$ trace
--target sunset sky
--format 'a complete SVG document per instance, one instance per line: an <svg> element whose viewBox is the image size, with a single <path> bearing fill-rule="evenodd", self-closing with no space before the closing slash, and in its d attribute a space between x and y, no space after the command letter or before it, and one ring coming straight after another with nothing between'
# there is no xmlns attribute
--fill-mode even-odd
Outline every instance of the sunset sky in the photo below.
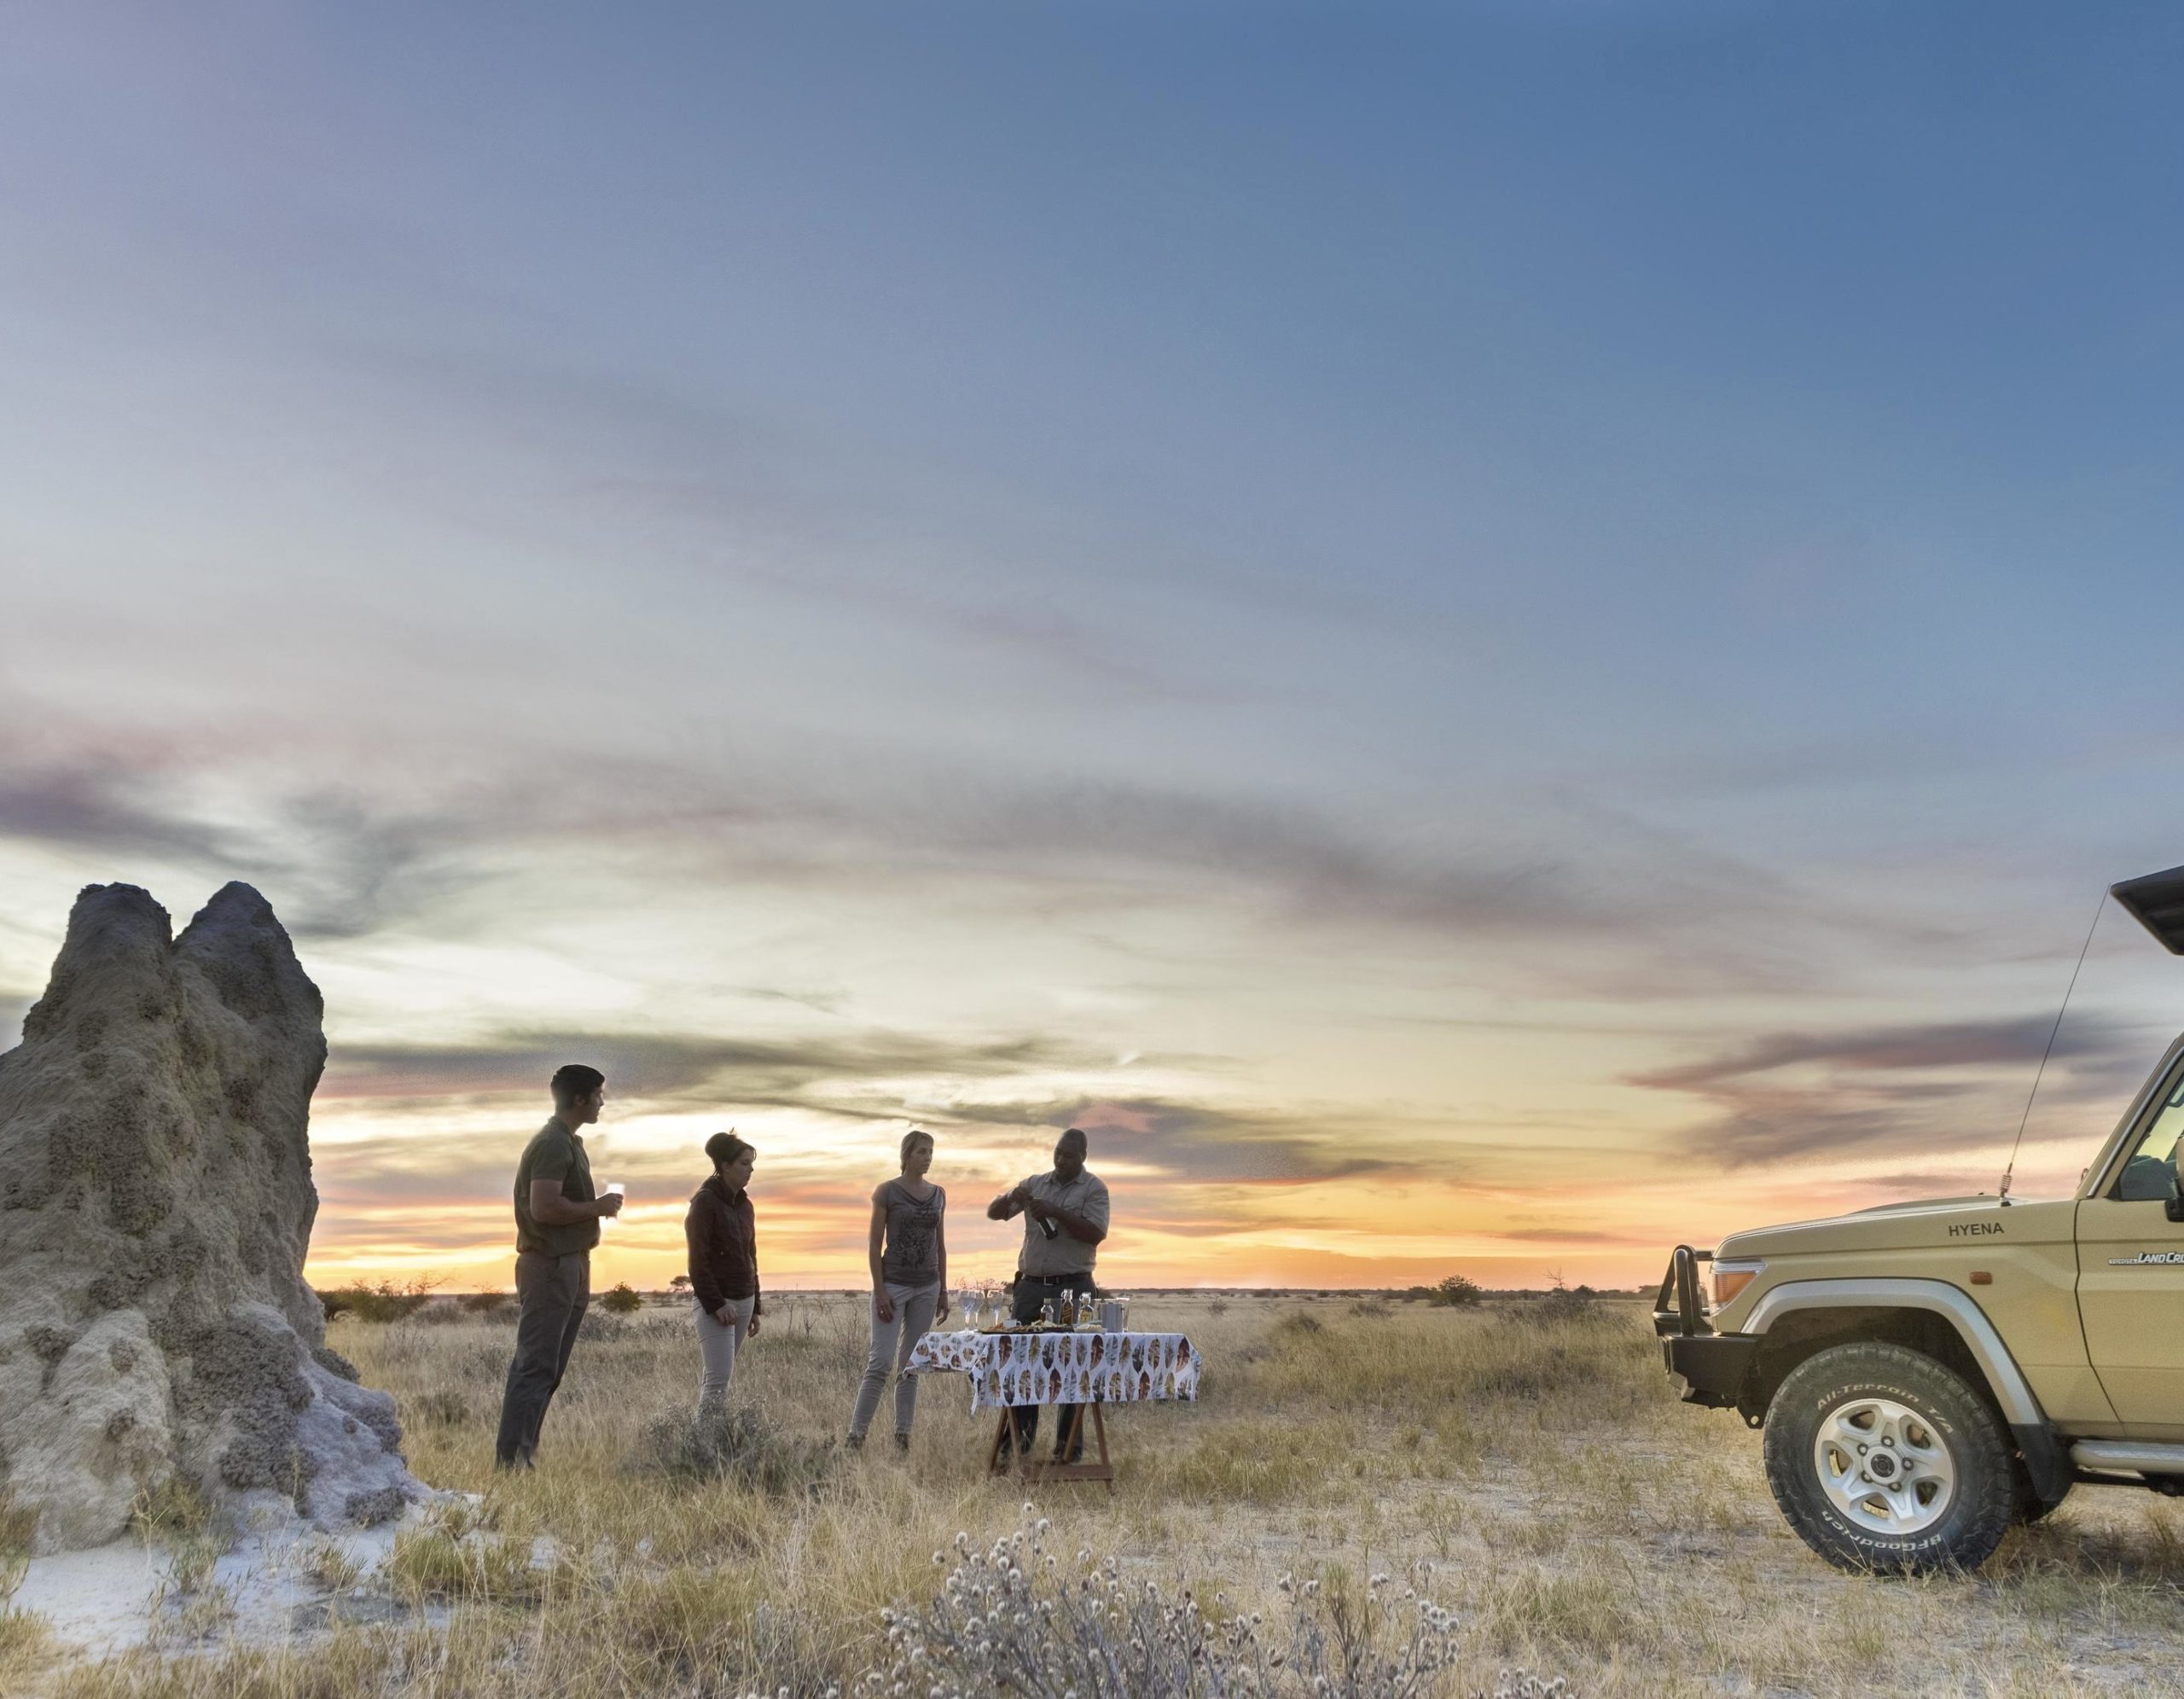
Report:
<svg viewBox="0 0 2184 1699"><path fill-rule="evenodd" d="M864 1202L909 1125L936 1132L958 1276L1005 1274L1017 1233L980 1213L1076 1124L1115 1196L1114 1283L1640 1283L1680 1238L1993 1184L2101 887L2184 858L2184 752L2172 619L2184 531L2184 237L2175 8L1688 4L798 4L34 6L11 12L0 70L0 1048L42 985L79 886L141 883L183 921L229 876L268 894L327 997L331 1060L312 1122L322 1202L311 1276L509 1284L508 1177L561 1061L609 1072L594 1168L630 1189L594 1280L665 1283L706 1134L732 1124L755 1142L762 1260L774 1285L861 1281ZM2018 1191L2065 1186L2184 1018L2184 968L2111 907L2032 1116Z"/></svg>

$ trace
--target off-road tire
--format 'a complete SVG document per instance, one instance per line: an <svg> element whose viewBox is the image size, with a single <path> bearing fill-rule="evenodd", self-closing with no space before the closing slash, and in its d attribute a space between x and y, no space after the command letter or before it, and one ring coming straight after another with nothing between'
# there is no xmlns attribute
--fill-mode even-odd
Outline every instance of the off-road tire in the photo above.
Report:
<svg viewBox="0 0 2184 1699"><path fill-rule="evenodd" d="M1974 1569L1989 1556L2020 1510L2015 1458L1994 1411L1957 1373L1922 1353L1889 1344L1867 1342L1836 1347L1804 1361L1785 1379L1768 1406L1763 1449L1769 1487L1789 1524L1815 1552L1837 1568L1862 1572L1905 1574ZM1816 1451L1823 1423L1864 1400L1885 1400L1910 1413L1945 1452L1955 1479L1945 1507L1935 1522L1907 1535L1885 1533L1838 1506L1822 1481Z"/></svg>

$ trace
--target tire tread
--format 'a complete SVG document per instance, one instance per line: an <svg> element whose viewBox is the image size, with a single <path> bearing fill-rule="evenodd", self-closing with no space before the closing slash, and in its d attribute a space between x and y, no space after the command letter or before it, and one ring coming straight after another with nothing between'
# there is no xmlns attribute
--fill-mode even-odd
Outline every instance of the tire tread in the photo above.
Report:
<svg viewBox="0 0 2184 1699"><path fill-rule="evenodd" d="M1834 1347L1808 1359L1783 1380L1767 1411L1763 1456L1769 1487L1791 1527L1815 1553L1837 1568L1860 1572L1907 1574L1974 1569L1990 1555L2019 1513L2018 1472L2013 1454L1989 1405L1954 1369L1920 1352L1890 1343L1867 1341ZM1811 1458L1814 1433L1822 1410L1861 1391L1883 1393L1921 1407L1941 1425L1955 1466L1957 1504L1935 1531L1900 1551L1890 1551L1885 1542L1861 1542L1830 1519L1828 1501L1814 1475Z"/></svg>

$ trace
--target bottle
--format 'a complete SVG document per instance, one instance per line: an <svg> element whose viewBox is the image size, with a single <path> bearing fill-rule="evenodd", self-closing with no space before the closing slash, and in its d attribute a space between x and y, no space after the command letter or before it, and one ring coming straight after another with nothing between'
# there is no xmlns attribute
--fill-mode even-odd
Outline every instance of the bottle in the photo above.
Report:
<svg viewBox="0 0 2184 1699"><path fill-rule="evenodd" d="M1074 1289L1065 1289L1061 1298L1058 1318L1059 1324L1065 1328L1074 1328L1077 1318L1077 1295Z"/></svg>
<svg viewBox="0 0 2184 1699"><path fill-rule="evenodd" d="M1043 1237L1049 1241L1055 1239L1059 1232L1058 1224L1049 1217L1037 1218L1037 1225Z"/></svg>

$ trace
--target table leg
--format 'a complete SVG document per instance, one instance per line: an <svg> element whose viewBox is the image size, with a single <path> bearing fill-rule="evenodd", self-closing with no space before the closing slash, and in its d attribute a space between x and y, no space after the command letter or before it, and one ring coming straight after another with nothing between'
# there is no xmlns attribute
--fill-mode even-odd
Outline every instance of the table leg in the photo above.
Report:
<svg viewBox="0 0 2184 1699"><path fill-rule="evenodd" d="M1089 1405L1098 1461L1073 1463L1031 1460L1027 1452L1015 1452L1010 1411L1003 1408L989 1458L989 1473L994 1475L1011 1475L1022 1482L1097 1481L1105 1482L1112 1494L1114 1470L1105 1428L1103 1402L1095 1400ZM1078 1406L1069 1426L1062 1428L1061 1443L1066 1456L1071 1441L1082 1431L1083 1406ZM1010 1463L1002 1461L1004 1446L1011 1449Z"/></svg>

